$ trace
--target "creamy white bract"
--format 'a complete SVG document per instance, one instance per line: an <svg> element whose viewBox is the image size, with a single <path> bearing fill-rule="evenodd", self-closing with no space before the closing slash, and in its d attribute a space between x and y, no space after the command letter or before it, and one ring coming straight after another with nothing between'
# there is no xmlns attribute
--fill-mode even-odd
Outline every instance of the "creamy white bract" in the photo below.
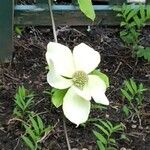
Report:
<svg viewBox="0 0 150 150"><path fill-rule="evenodd" d="M73 52L67 47L61 44L53 42L50 42L47 46L46 59L49 66L49 71L47 75L47 80L49 84L53 87L57 89L68 89L68 90L64 97L63 102L63 110L64 114L71 122L76 124L78 125L87 121L90 111L91 104L90 101L92 97L96 103L100 103L105 105L109 105L109 102L105 94L106 89L106 85L105 83L99 76L90 74L97 67L100 62L100 54L92 48L87 45L83 43L80 44L74 47Z"/></svg>

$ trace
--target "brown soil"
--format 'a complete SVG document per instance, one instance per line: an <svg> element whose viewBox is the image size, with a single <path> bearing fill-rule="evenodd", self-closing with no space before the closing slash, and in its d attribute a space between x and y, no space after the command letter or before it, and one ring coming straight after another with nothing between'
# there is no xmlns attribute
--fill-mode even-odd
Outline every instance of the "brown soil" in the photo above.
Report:
<svg viewBox="0 0 150 150"><path fill-rule="evenodd" d="M42 150L67 150L62 123L62 113L61 109L55 109L51 103L49 96L43 93L44 90L50 90L50 87L47 82L46 79L47 70L45 69L46 65L45 56L46 46L49 41L53 41L52 29L47 27L29 27L24 29L23 35L19 38L15 34L14 38L15 42L15 48L12 62L7 64L0 65L0 85L1 89L0 96L0 150L27 150L21 141L20 136L24 131L18 121L9 122L10 119L13 118L12 114L14 107L14 96L18 86L23 85L29 90L33 90L36 95L34 100L35 100L34 106L31 109L37 113L42 113L41 116L44 120L45 124L55 125L54 131L49 136L42 146L43 146ZM130 50L125 47L119 37L119 29L115 28L97 27L92 27L90 32L87 32L87 27L60 27L57 29L58 35L58 40L59 42L72 48L78 44L83 42L94 48L96 50L101 54L102 60L99 69L110 77L110 87L107 92L107 95L111 103L109 107L104 111L98 110L92 110L90 117L95 117L104 119L108 119L114 123L118 123L122 122L126 127L125 132L130 141L117 140L119 146L118 150L123 147L135 150L150 150L150 96L149 92L146 92L143 107L141 114L142 124L142 128L138 128L139 123L136 117L134 121L129 120L123 116L121 109L125 102L123 100L121 96L120 89L122 86L124 80L133 77L138 83L142 82L146 87L150 87L150 63L148 63L142 59L138 59L132 58ZM80 148L78 149L86 148L89 150L96 150L96 141L92 133L94 127L92 123L87 123L86 127L76 127L67 120L67 128L72 148ZM142 31L141 44L146 46L150 46L150 31L148 27ZM132 129L132 125L136 125L136 128ZM116 138L120 136L119 133Z"/></svg>

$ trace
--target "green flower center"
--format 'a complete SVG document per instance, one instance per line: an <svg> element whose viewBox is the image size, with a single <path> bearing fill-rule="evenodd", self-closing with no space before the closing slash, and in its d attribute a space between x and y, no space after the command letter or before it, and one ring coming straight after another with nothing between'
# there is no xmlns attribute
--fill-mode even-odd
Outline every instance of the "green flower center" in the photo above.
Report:
<svg viewBox="0 0 150 150"><path fill-rule="evenodd" d="M88 81L88 77L86 73L82 71L78 71L74 73L72 81L73 81L73 85L77 87L81 90L83 90L84 86L86 85Z"/></svg>

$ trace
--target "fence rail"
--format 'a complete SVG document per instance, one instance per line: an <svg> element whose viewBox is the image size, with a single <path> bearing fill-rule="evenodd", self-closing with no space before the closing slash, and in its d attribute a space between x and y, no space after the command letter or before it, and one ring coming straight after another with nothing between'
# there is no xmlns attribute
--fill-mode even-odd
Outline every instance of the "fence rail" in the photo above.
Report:
<svg viewBox="0 0 150 150"><path fill-rule="evenodd" d="M18 25L22 25L26 26L31 25L51 25L51 21L49 14L49 9L47 0L36 0L36 4L28 5L15 5L14 7L14 0L1 0L0 3L0 62L3 61L8 61L11 59L13 48L13 43L12 39L13 35L13 26L14 24ZM53 5L52 7L54 14L56 25L91 25L95 24L96 25L100 24L105 25L117 25L119 24L119 20L114 16L116 15L112 10L112 5L119 4L126 2L126 0L108 0L108 5L94 5L94 7L96 14L96 19L94 23L92 22L83 15L80 11L77 5L76 6L74 0L72 0L72 4L68 5ZM150 0L147 0L147 3L150 3ZM103 1L101 0L96 0L99 1Z"/></svg>

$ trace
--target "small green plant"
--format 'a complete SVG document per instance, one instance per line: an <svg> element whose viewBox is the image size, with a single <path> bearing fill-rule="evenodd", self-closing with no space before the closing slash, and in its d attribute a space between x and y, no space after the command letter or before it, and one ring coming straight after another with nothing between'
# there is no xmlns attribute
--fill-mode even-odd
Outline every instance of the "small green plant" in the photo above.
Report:
<svg viewBox="0 0 150 150"><path fill-rule="evenodd" d="M26 145L27 145L30 150L36 150L41 149L41 143L48 134L48 133L52 131L52 127L51 126L45 127L45 126L41 118L39 117L41 116L36 115L35 118L32 114L31 116L29 116L30 125L28 125L24 124L25 129L26 131L25 135L22 136L22 139Z"/></svg>
<svg viewBox="0 0 150 150"><path fill-rule="evenodd" d="M100 119L99 124L95 124L97 123L93 124L98 128L98 131L96 131L94 130L93 132L97 139L97 143L99 150L116 150L118 149L116 140L114 136L115 133L122 131L124 131L124 127L122 123L121 123L117 125L113 125L110 121L106 120L106 121L101 120Z"/></svg>
<svg viewBox="0 0 150 150"><path fill-rule="evenodd" d="M132 79L128 80L125 80L124 85L125 86L121 89L122 97L127 100L127 105L126 103L123 107L123 112L124 112L126 116L130 116L129 115L134 113L134 110L136 114L139 114L140 109L142 106L144 97L143 94L147 89L145 88L144 87L142 83L138 84Z"/></svg>
<svg viewBox="0 0 150 150"><path fill-rule="evenodd" d="M24 28L23 27L15 26L15 32L16 34L21 36L24 30Z"/></svg>
<svg viewBox="0 0 150 150"><path fill-rule="evenodd" d="M120 38L124 41L125 45L132 49L133 55L133 56L142 57L147 60L150 61L150 48L148 47L145 48L139 44L141 32L142 27L144 27L147 20L148 21L150 18L150 5L144 6L146 5L139 4L141 5L131 5L133 4L128 5L124 4L120 7L114 7L114 11L116 11L118 12L117 16L121 18L121 21L120 26L122 27L122 31L120 33Z"/></svg>
<svg viewBox="0 0 150 150"><path fill-rule="evenodd" d="M30 113L29 109L32 103L33 103L33 99L34 97L33 93L30 93L30 92L26 90L24 86L19 86L18 90L15 96L15 107L13 113L13 114L19 118L21 118L26 117L24 116L28 114L27 113L31 114Z"/></svg>

